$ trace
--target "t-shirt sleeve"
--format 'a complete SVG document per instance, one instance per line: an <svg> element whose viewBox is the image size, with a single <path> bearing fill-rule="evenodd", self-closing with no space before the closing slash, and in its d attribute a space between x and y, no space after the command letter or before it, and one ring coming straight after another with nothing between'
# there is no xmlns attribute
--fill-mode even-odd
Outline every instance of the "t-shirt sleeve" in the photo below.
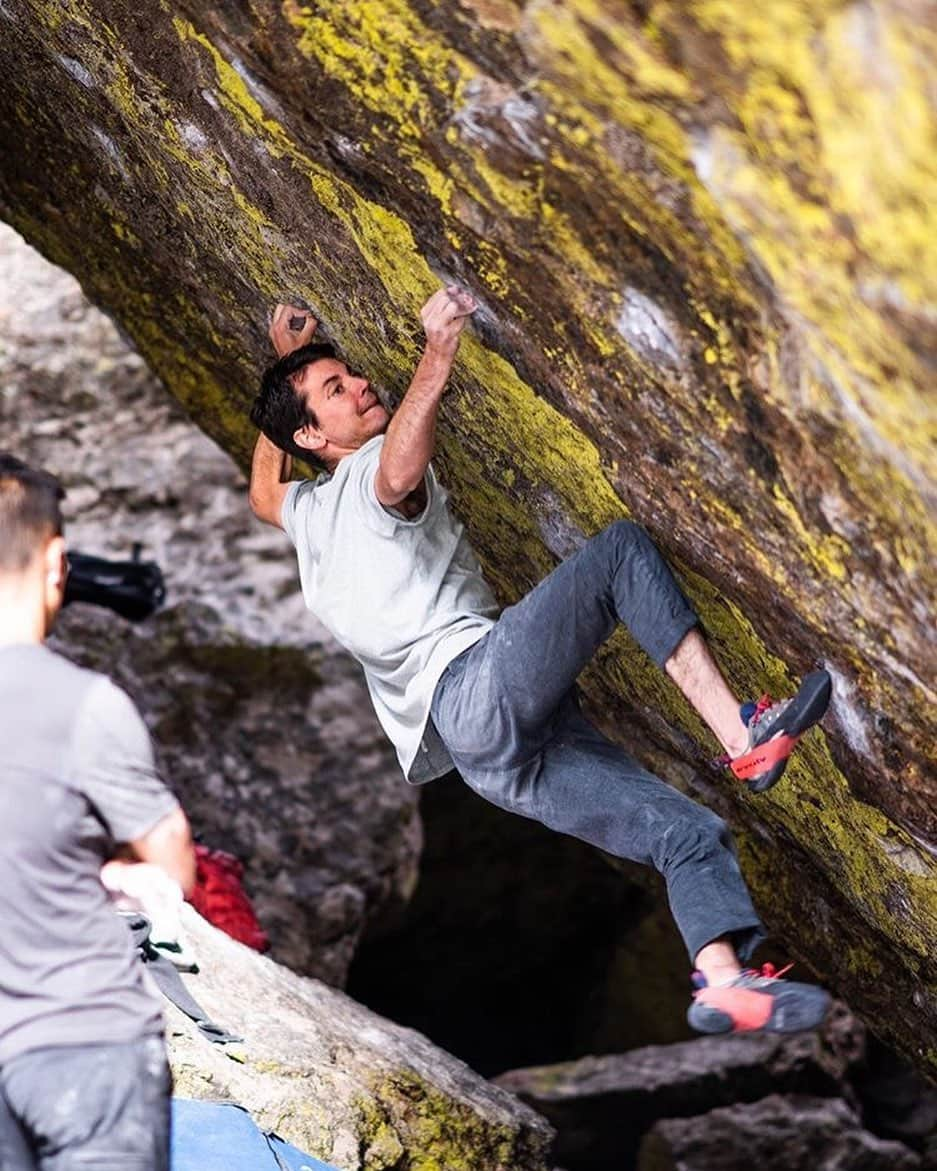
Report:
<svg viewBox="0 0 937 1171"><path fill-rule="evenodd" d="M393 536L401 526L418 527L429 515L436 490L436 483L432 468L428 467L424 479L427 492L427 503L421 512L413 518L406 518L401 514L382 505L376 494L376 477L379 466L381 446L376 445L359 458L352 474L354 478L352 485L359 513L367 525L374 531L385 536Z"/></svg>
<svg viewBox="0 0 937 1171"><path fill-rule="evenodd" d="M282 526L294 545L298 544L297 536L304 531L309 511L312 505L315 480L299 480L291 483L283 499L280 518Z"/></svg>
<svg viewBox="0 0 937 1171"><path fill-rule="evenodd" d="M164 817L177 807L178 801L162 780L157 770L149 733L136 707L127 694L103 677L88 693L77 719L73 743L73 778L92 805L115 842L129 842L144 836Z"/></svg>

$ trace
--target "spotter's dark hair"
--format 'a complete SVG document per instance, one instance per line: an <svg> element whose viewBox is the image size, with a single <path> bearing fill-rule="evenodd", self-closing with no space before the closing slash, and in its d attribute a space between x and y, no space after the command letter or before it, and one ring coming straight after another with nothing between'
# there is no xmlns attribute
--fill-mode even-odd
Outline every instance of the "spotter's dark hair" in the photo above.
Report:
<svg viewBox="0 0 937 1171"><path fill-rule="evenodd" d="M293 376L309 365L324 358L337 358L336 352L331 345L324 343L310 343L281 358L264 371L259 392L256 397L250 413L251 420L280 450L314 464L321 466L312 453L296 444L293 438L294 432L305 424L319 425L314 412L308 409L293 383Z"/></svg>
<svg viewBox="0 0 937 1171"><path fill-rule="evenodd" d="M63 534L61 502L65 494L60 482L50 473L31 467L10 453L0 451L0 572L17 573L25 570L50 539Z"/></svg>

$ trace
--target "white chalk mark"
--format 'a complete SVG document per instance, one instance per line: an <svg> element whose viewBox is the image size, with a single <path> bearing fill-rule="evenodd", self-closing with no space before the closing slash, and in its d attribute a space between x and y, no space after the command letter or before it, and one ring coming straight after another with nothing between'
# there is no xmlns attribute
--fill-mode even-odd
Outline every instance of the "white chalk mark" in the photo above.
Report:
<svg viewBox="0 0 937 1171"><path fill-rule="evenodd" d="M664 362L673 366L680 366L682 362L679 329L663 308L647 296L636 289L629 287L624 290L622 308L616 323L618 331L631 347L647 358L657 363Z"/></svg>
<svg viewBox="0 0 937 1171"><path fill-rule="evenodd" d="M82 63L75 59L61 54L57 59L62 67L77 81L84 87L88 89L93 89L97 87L97 83L91 73Z"/></svg>

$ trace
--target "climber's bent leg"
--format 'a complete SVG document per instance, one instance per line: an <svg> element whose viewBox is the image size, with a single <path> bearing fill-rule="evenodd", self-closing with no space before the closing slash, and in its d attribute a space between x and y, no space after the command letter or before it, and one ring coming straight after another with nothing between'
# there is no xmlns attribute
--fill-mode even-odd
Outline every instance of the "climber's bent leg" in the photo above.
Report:
<svg viewBox="0 0 937 1171"><path fill-rule="evenodd" d="M651 658L663 668L698 621L667 565L643 529L629 522L617 522L587 542L518 603L506 609L486 636L451 663L439 684L446 693L445 712L438 721L439 693L432 714L451 751L483 754L477 763L483 767L512 766L549 738L557 709L600 644L607 639L618 622L623 622Z"/></svg>
<svg viewBox="0 0 937 1171"><path fill-rule="evenodd" d="M692 964L713 941L726 940L744 961L764 935L735 857L727 827L718 816L649 773L620 748L608 741L582 716L571 698L557 715L554 734L542 750L514 768L485 770L454 754L455 762L467 784L485 798L505 809L539 821L553 829L580 838L613 855L654 866L665 879L671 909Z"/></svg>

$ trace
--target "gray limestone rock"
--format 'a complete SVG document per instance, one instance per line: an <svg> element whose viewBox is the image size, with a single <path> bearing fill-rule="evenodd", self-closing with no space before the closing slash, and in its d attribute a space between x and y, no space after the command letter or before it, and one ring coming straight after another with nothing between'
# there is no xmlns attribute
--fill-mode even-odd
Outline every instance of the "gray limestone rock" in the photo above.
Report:
<svg viewBox="0 0 937 1171"><path fill-rule="evenodd" d="M739 1102L751 1102L779 1093L832 1097L844 1093L844 1075L863 1056L864 1030L843 1006L838 1006L823 1032L784 1037L765 1034L702 1037L688 1041L542 1067L510 1071L496 1080L548 1117L558 1131L556 1156L575 1169L627 1166L644 1134L658 1119L698 1115Z"/></svg>
<svg viewBox="0 0 937 1171"><path fill-rule="evenodd" d="M175 1008L167 1008L175 1091L179 1096L234 1101L249 1109L257 1121L309 1153L348 1171L402 1171L416 1168L455 1171L546 1171L552 1130L547 1122L508 1092L485 1081L464 1064L435 1047L423 1035L387 1022L326 985L297 975L227 938L204 922L191 908L185 908L184 927L202 965L199 975L185 977L189 989L214 1020L245 1038L237 1047L218 1047L205 1040Z"/></svg>
<svg viewBox="0 0 937 1171"><path fill-rule="evenodd" d="M721 1108L695 1118L666 1120L657 1123L642 1144L637 1171L736 1171L751 1167L764 1171L918 1171L921 1159L900 1143L879 1139L864 1129L859 1119L843 1100L771 1096L757 1103Z"/></svg>

